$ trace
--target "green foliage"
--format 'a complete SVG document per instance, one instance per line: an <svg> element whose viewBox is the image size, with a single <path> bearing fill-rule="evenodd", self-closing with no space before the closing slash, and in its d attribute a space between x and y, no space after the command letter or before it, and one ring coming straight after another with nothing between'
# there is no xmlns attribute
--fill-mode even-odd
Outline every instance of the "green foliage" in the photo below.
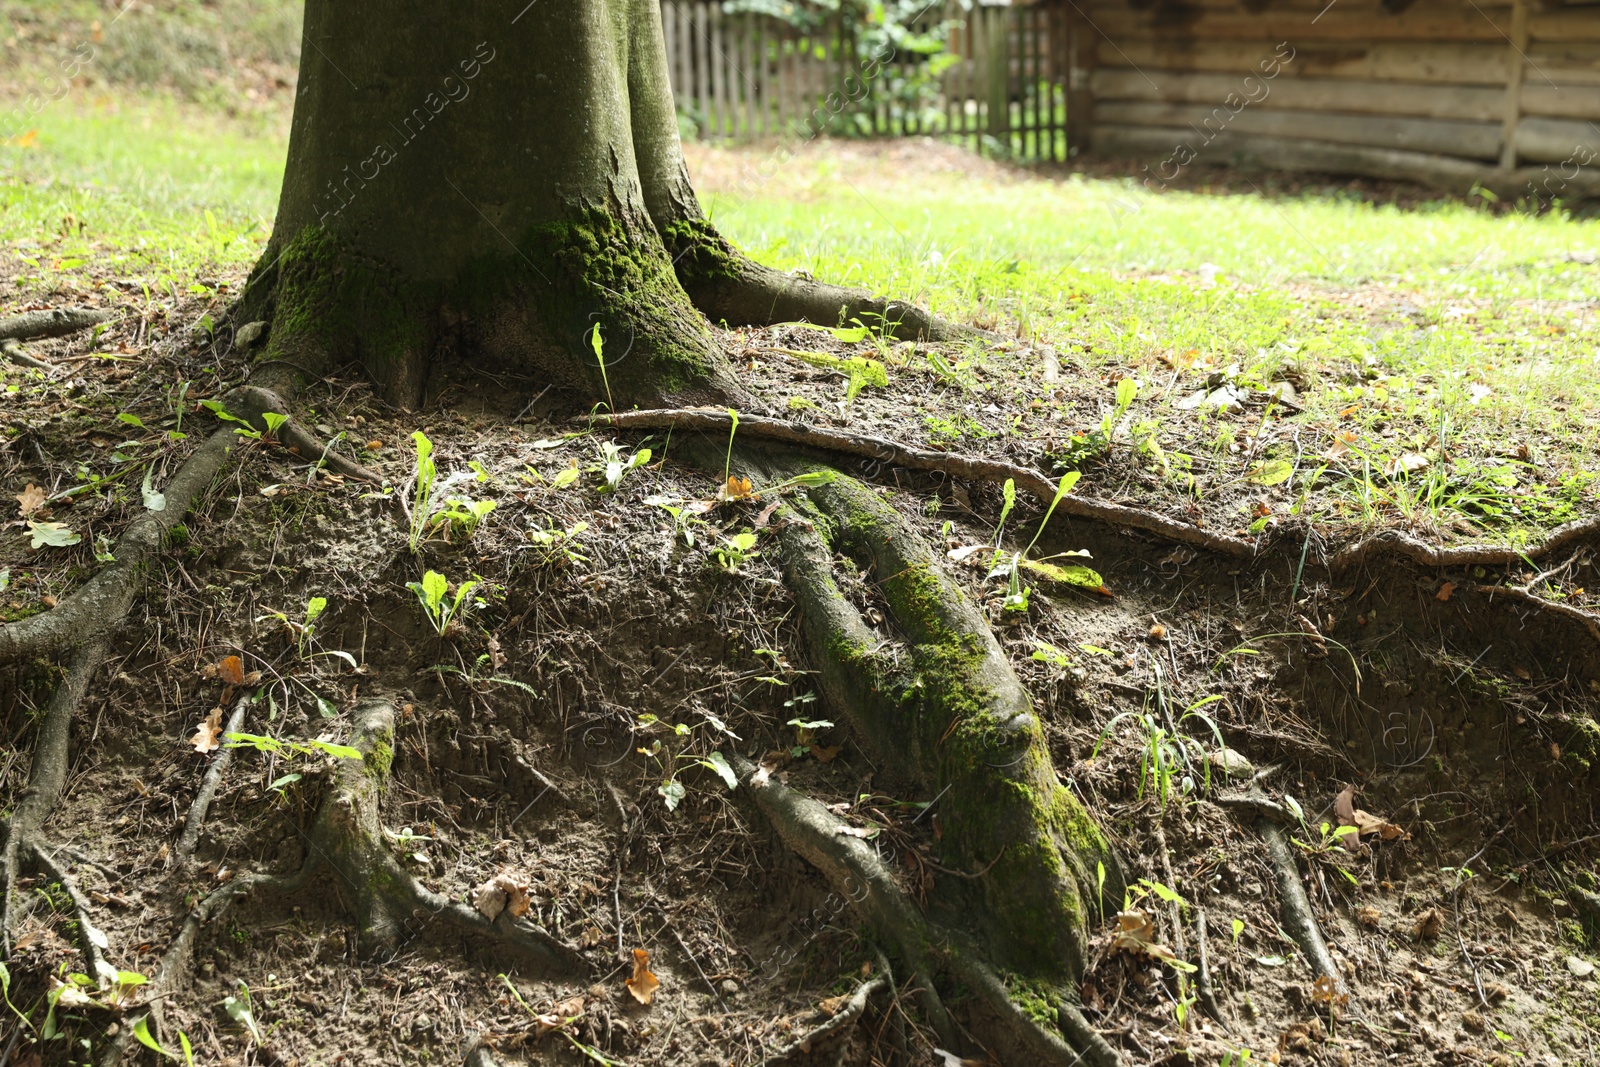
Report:
<svg viewBox="0 0 1600 1067"><path fill-rule="evenodd" d="M452 637L461 631L463 618L475 603L472 594L479 584L477 580L467 580L458 584L453 598L449 597L449 580L442 574L429 569L418 582L407 582L407 587L416 595L429 622L440 636Z"/></svg>
<svg viewBox="0 0 1600 1067"><path fill-rule="evenodd" d="M636 722L640 734L661 734L648 745L639 746L636 752L651 759L662 773L663 779L657 790L669 811L675 811L689 793L679 774L688 767L699 766L714 773L730 791L737 787L737 778L725 755L719 749L705 750L721 738L737 741L742 740L717 716L705 712L696 723L669 723L652 714L639 715Z"/></svg>
<svg viewBox="0 0 1600 1067"><path fill-rule="evenodd" d="M757 542L757 535L750 531L744 531L722 539L719 545L712 549L712 555L718 567L730 574L736 574L745 562L761 554L753 548Z"/></svg>

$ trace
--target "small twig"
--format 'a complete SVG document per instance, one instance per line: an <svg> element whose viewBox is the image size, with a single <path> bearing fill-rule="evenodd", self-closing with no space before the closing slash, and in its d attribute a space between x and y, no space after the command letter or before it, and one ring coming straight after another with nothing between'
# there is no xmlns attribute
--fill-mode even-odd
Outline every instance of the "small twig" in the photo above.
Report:
<svg viewBox="0 0 1600 1067"><path fill-rule="evenodd" d="M680 949L694 966L697 973L708 989L721 1005L725 1014L731 1012L719 989L712 982L702 968L694 954L688 947L675 925L669 922L667 927Z"/></svg>
<svg viewBox="0 0 1600 1067"><path fill-rule="evenodd" d="M30 312L0 320L0 339L18 341L66 336L110 320L116 312L83 308L66 308Z"/></svg>
<svg viewBox="0 0 1600 1067"><path fill-rule="evenodd" d="M1257 820L1256 828L1265 841L1279 890L1281 919L1285 929L1301 949L1316 974L1332 982L1336 990L1342 990L1343 982L1327 948L1299 874L1287 836L1282 826L1266 818Z"/></svg>
<svg viewBox="0 0 1600 1067"><path fill-rule="evenodd" d="M1196 904L1197 967L1196 978L1197 991L1201 1004L1212 1018L1226 1029L1226 1023L1216 997L1209 966L1207 913L1204 907Z"/></svg>
<svg viewBox="0 0 1600 1067"><path fill-rule="evenodd" d="M51 880L61 885L72 901L77 915L82 941L82 949L87 965L86 971L98 981L104 966L103 950L108 947L106 935L93 923L91 905L74 880L38 842L30 842L30 847L39 866Z"/></svg>
<svg viewBox="0 0 1600 1067"><path fill-rule="evenodd" d="M213 758L187 816L182 834L174 852L174 862L179 865L185 864L195 851L208 810L232 757L234 748L224 745ZM240 732L243 725L246 709L252 698L247 695L239 698L223 732L224 736Z"/></svg>

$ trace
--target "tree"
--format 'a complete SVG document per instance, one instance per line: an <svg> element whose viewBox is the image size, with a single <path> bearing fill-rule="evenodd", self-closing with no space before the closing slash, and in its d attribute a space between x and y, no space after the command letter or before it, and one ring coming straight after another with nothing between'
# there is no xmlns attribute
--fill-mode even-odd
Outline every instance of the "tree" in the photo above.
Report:
<svg viewBox="0 0 1600 1067"><path fill-rule="evenodd" d="M452 359L535 375L588 401L605 401L619 427L657 422L728 431L734 418L681 410L620 414L633 404L709 404L754 409L708 323L868 320L905 337L944 338L965 333L912 307L773 271L744 257L704 218L685 169L668 85L658 0L534 0L521 4L373 5L307 0L304 55L282 197L272 239L231 318L267 324L261 377L282 394L252 385L229 398L230 413L314 455L317 444L284 418L297 373L320 374L357 363L395 404L419 402L433 369ZM839 831L829 812L741 761L738 775L783 838L853 901L911 973L949 975L987 1003L986 1039L1028 1062L1075 1062L1057 1026L1096 1061L1115 1059L1072 1006L1091 921L1121 889L1116 859L1103 832L1056 775L1038 718L990 629L923 540L874 493L842 475L791 505L780 562L803 615L807 650L832 710L848 719L891 777L939 798L946 860L968 879L948 879L933 920L912 904L870 848ZM247 891L295 892L322 863L363 889L353 902L368 949L393 942L397 917L421 909L531 955L552 971L583 973L584 957L537 930L495 922L427 891L382 845L379 804L393 754L393 707L380 699L357 708L354 758L333 775L299 876L242 875L198 904L156 980L179 972L201 926ZM199 449L167 489L165 513L145 515L117 544L114 563L55 611L0 629L0 662L77 647L79 656L47 715L49 744L36 750L31 799L9 824L5 861L7 911L21 863L50 863L40 832L66 772L67 725L104 648L103 634L132 604L144 561L232 455L227 426ZM896 639L882 642L835 583L834 560L840 554L877 573ZM739 456L738 468L773 481L815 468L791 453ZM960 1040L932 981L919 990L928 1019L948 1045ZM210 794L203 789L177 854L186 863ZM794 428L751 415L742 433L781 439Z"/></svg>

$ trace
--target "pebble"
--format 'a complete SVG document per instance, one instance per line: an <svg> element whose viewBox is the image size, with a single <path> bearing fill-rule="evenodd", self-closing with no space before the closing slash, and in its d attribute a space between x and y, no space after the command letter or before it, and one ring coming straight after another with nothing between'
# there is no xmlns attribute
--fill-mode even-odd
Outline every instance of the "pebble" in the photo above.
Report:
<svg viewBox="0 0 1600 1067"><path fill-rule="evenodd" d="M727 995L734 995L739 993L741 988L737 981L731 979L725 979L720 986L721 991Z"/></svg>
<svg viewBox="0 0 1600 1067"><path fill-rule="evenodd" d="M267 323L263 321L255 321L244 325L238 329L235 335L235 346L240 349L248 349L255 345L266 329Z"/></svg>

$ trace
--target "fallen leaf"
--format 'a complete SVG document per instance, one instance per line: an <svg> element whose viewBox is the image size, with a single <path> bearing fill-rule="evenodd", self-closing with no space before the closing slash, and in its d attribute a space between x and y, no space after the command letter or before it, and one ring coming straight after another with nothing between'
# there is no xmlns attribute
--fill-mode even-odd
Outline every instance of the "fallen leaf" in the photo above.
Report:
<svg viewBox="0 0 1600 1067"><path fill-rule="evenodd" d="M499 641L491 636L486 645L490 658L491 666L495 669L499 669L505 665L506 659Z"/></svg>
<svg viewBox="0 0 1600 1067"><path fill-rule="evenodd" d="M1402 454L1385 465L1384 472L1388 477L1393 478L1424 470L1430 465L1430 461L1422 454L1412 452Z"/></svg>
<svg viewBox="0 0 1600 1067"><path fill-rule="evenodd" d="M642 1005L649 1005L660 984L658 979L649 969L649 953L642 949L634 949L633 953L634 959L634 969L633 976L625 981L625 985L632 996Z"/></svg>
<svg viewBox="0 0 1600 1067"><path fill-rule="evenodd" d="M1155 623L1150 628L1148 632L1148 637L1153 640L1160 641L1165 639L1167 635L1167 631L1165 626L1159 623Z"/></svg>
<svg viewBox="0 0 1600 1067"><path fill-rule="evenodd" d="M1355 826L1355 811L1353 803L1354 786L1347 786L1336 795L1334 802L1334 810L1339 826ZM1361 847L1358 833L1347 833L1341 835L1341 844L1348 851L1358 851Z"/></svg>
<svg viewBox="0 0 1600 1067"><path fill-rule="evenodd" d="M471 894L473 905L479 912L492 921L497 919L500 914L508 911L513 918L520 918L530 910L531 902L528 883L516 877L508 871L501 871L474 889Z"/></svg>
<svg viewBox="0 0 1600 1067"><path fill-rule="evenodd" d="M375 452L381 450L383 446L383 441L376 439L366 442L366 450Z"/></svg>
<svg viewBox="0 0 1600 1067"><path fill-rule="evenodd" d="M1335 1005L1344 1005L1348 1000L1348 994L1341 992L1335 982L1327 976L1319 976L1313 983L1312 1000L1317 1003Z"/></svg>
<svg viewBox="0 0 1600 1067"><path fill-rule="evenodd" d="M1418 916L1414 929L1414 936L1419 939L1430 939L1437 938L1442 932L1444 923L1442 911L1435 907L1426 910Z"/></svg>
<svg viewBox="0 0 1600 1067"><path fill-rule="evenodd" d="M47 500L47 496L44 491L34 484L30 482L21 493L16 495L22 517L26 518L39 510Z"/></svg>
<svg viewBox="0 0 1600 1067"><path fill-rule="evenodd" d="M830 1017L834 1016L847 1005L852 998L850 994L841 994L841 995L825 999L819 1002L818 1007L824 1014Z"/></svg>
<svg viewBox="0 0 1600 1067"><path fill-rule="evenodd" d="M1362 836L1376 834L1383 840L1391 840L1407 837L1406 833L1402 828L1380 817L1356 808L1353 822L1346 825L1355 825Z"/></svg>
<svg viewBox="0 0 1600 1067"><path fill-rule="evenodd" d="M237 655L230 655L219 661L217 668L217 676L227 684L234 686L242 686L245 682L241 657Z"/></svg>
<svg viewBox="0 0 1600 1067"><path fill-rule="evenodd" d="M843 751L843 746L813 746L810 751L812 756L820 763L829 763Z"/></svg>
<svg viewBox="0 0 1600 1067"><path fill-rule="evenodd" d="M1448 581L1441 586L1436 595L1436 599L1442 602L1445 602L1450 600L1456 588L1456 584Z"/></svg>
<svg viewBox="0 0 1600 1067"><path fill-rule="evenodd" d="M1381 912L1377 908L1370 905L1364 905L1356 911L1356 918L1358 922L1367 927L1374 929L1378 928L1381 918Z"/></svg>
<svg viewBox="0 0 1600 1067"><path fill-rule="evenodd" d="M723 486L718 489L715 499L718 503L759 499L758 495L754 493L751 480L734 475L730 475Z"/></svg>
<svg viewBox="0 0 1600 1067"><path fill-rule="evenodd" d="M204 722L200 725L191 739L191 743L196 751L203 754L213 752L220 748L220 741L223 709L219 706L213 708Z"/></svg>
<svg viewBox="0 0 1600 1067"><path fill-rule="evenodd" d="M1164 962L1170 962L1176 959L1175 953L1169 948L1154 942L1155 931L1153 921L1149 914L1140 909L1134 909L1117 914L1118 927L1113 936L1112 949L1146 956Z"/></svg>
<svg viewBox="0 0 1600 1067"><path fill-rule="evenodd" d="M65 524L58 522L40 522L28 520L28 525L31 538L30 548L37 549L47 546L54 547L66 547L80 543L81 536L70 530Z"/></svg>

